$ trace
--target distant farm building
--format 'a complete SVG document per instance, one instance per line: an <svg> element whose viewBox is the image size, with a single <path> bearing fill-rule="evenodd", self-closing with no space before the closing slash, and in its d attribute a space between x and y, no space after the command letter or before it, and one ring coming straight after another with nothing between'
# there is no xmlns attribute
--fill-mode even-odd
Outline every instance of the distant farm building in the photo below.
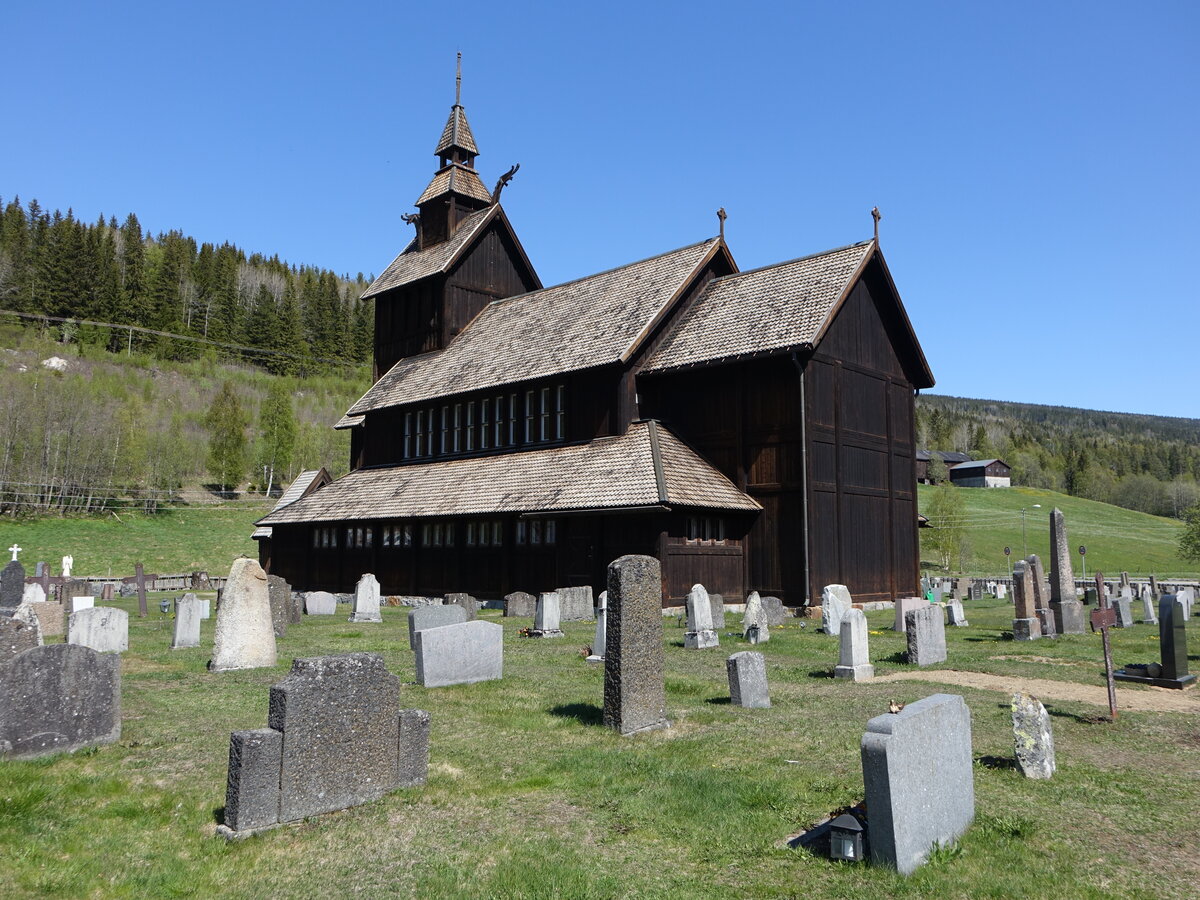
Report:
<svg viewBox="0 0 1200 900"><path fill-rule="evenodd" d="M959 463L950 468L950 481L956 485L964 487L1011 487L1011 467L1001 459L986 459Z"/></svg>
<svg viewBox="0 0 1200 900"><path fill-rule="evenodd" d="M958 464L971 461L968 453L949 451L951 452L919 449L915 452L915 460L916 478L919 484L933 484L937 482L929 475L929 464L931 456L935 455L943 461L948 469Z"/></svg>

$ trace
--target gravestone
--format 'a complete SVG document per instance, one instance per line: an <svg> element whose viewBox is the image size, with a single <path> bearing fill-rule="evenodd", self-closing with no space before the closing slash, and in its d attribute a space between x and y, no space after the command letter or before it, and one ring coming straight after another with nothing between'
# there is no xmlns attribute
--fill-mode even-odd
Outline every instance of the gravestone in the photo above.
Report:
<svg viewBox="0 0 1200 900"><path fill-rule="evenodd" d="M535 612L533 628L527 633L532 637L555 638L565 636L560 627L561 616L560 595L558 591L544 592L540 595Z"/></svg>
<svg viewBox="0 0 1200 900"><path fill-rule="evenodd" d="M1050 604L1058 634L1084 634L1086 627L1083 605L1077 599L1071 559L1071 551L1061 510L1053 508L1050 518L1051 577L1050 592Z"/></svg>
<svg viewBox="0 0 1200 900"><path fill-rule="evenodd" d="M951 599L946 605L946 615L949 625L956 627L968 627L968 622L961 601Z"/></svg>
<svg viewBox="0 0 1200 900"><path fill-rule="evenodd" d="M1056 630L1056 623L1052 609L1047 608L1035 610L1041 632L1042 637L1047 638L1053 638L1057 637Z"/></svg>
<svg viewBox="0 0 1200 900"><path fill-rule="evenodd" d="M762 610L767 626L772 627L777 627L784 624L787 619L791 617L790 613L784 606L780 599L772 596L761 597Z"/></svg>
<svg viewBox="0 0 1200 900"><path fill-rule="evenodd" d="M185 594L176 604L173 634L171 646L171 650L199 647L200 643L201 604L194 594Z"/></svg>
<svg viewBox="0 0 1200 900"><path fill-rule="evenodd" d="M868 722L860 745L868 815L870 858L874 864L890 866L907 875L916 870L938 844L947 845L963 834L975 816L970 713L961 695L936 694L906 705L899 713L878 715Z"/></svg>
<svg viewBox="0 0 1200 900"><path fill-rule="evenodd" d="M970 601L981 601L983 597L983 584L976 582L972 582L969 588L968 594Z"/></svg>
<svg viewBox="0 0 1200 900"><path fill-rule="evenodd" d="M654 557L627 554L610 563L607 570L608 622L605 667L603 723L625 736L647 730L669 727L665 709L664 658L660 562Z"/></svg>
<svg viewBox="0 0 1200 900"><path fill-rule="evenodd" d="M732 705L747 708L767 708L771 707L767 678L765 659L761 653L750 651L742 651L733 654L727 658L727 674Z"/></svg>
<svg viewBox="0 0 1200 900"><path fill-rule="evenodd" d="M906 612L907 659L909 663L921 666L930 665L946 661L947 656L944 625L944 617L941 610L931 605Z"/></svg>
<svg viewBox="0 0 1200 900"><path fill-rule="evenodd" d="M44 603L30 604L30 609L38 619L43 639L47 637L59 637L65 635L65 617L63 604L56 601L48 601Z"/></svg>
<svg viewBox="0 0 1200 900"><path fill-rule="evenodd" d="M894 603L895 616L893 630L903 633L906 629L906 616L909 611L931 606L929 601L924 598L916 597L907 597L903 598L898 598Z"/></svg>
<svg viewBox="0 0 1200 900"><path fill-rule="evenodd" d="M1013 693L1011 704L1015 751L1018 767L1028 779L1050 779L1056 770L1051 721L1043 704L1031 694L1023 693Z"/></svg>
<svg viewBox="0 0 1200 900"><path fill-rule="evenodd" d="M456 624L460 624L467 621L467 611L462 607L457 605L420 606L411 610L408 615L409 640L410 648L415 651L416 647L416 633L422 630Z"/></svg>
<svg viewBox="0 0 1200 900"><path fill-rule="evenodd" d="M952 594L955 598L960 600L968 598L969 593L970 579L963 577L954 579L953 583Z"/></svg>
<svg viewBox="0 0 1200 900"><path fill-rule="evenodd" d="M291 622L293 605L291 595L291 588L288 582L280 576L274 575L267 575L268 593L273 628L276 639L286 636L287 627Z"/></svg>
<svg viewBox="0 0 1200 900"><path fill-rule="evenodd" d="M1032 554L1027 558L1033 585L1033 594L1034 610L1048 608L1049 604L1049 583L1046 579L1041 560L1036 554Z"/></svg>
<svg viewBox="0 0 1200 900"><path fill-rule="evenodd" d="M418 683L428 688L502 679L503 670L503 627L497 623L476 620L416 631L416 676Z"/></svg>
<svg viewBox="0 0 1200 900"><path fill-rule="evenodd" d="M110 582L103 584L100 591L100 599L104 602L111 602L114 598L115 592L114 585Z"/></svg>
<svg viewBox="0 0 1200 900"><path fill-rule="evenodd" d="M710 593L709 596L713 626L714 629L719 631L726 627L725 618L725 607L723 595Z"/></svg>
<svg viewBox="0 0 1200 900"><path fill-rule="evenodd" d="M76 644L56 643L27 650L0 665L0 757L30 758L118 741L120 735L120 656L103 654Z"/></svg>
<svg viewBox="0 0 1200 900"><path fill-rule="evenodd" d="M1035 640L1041 636L1040 623L1036 614L1033 572L1027 560L1016 560L1013 571L1015 615L1013 622L1013 632L1014 640L1021 641Z"/></svg>
<svg viewBox="0 0 1200 900"><path fill-rule="evenodd" d="M707 592L701 583L692 587L686 602L687 614L687 631L684 638L684 649L705 649L719 646L719 638L712 625L711 604Z"/></svg>
<svg viewBox="0 0 1200 900"><path fill-rule="evenodd" d="M1184 608L1175 595L1165 594L1159 599L1159 624L1160 664L1128 666L1115 672L1113 678L1118 680L1178 689L1182 689L1196 680L1196 676L1189 673L1186 633L1186 616Z"/></svg>
<svg viewBox="0 0 1200 900"><path fill-rule="evenodd" d="M294 659L289 675L270 689L268 728L232 733L223 836L237 837L273 826L370 802L397 788L425 783L428 762L429 714L421 710L399 710L399 679L387 672L381 655L373 653Z"/></svg>
<svg viewBox="0 0 1200 900"><path fill-rule="evenodd" d="M68 617L78 611L95 608L94 598L89 595L75 595L67 594L66 598L63 602L64 608L64 614Z"/></svg>
<svg viewBox="0 0 1200 900"><path fill-rule="evenodd" d="M277 659L276 646L266 574L256 560L243 557L235 560L223 590L222 600L218 608L214 639L214 652L207 666L212 672L275 666Z"/></svg>
<svg viewBox="0 0 1200 900"><path fill-rule="evenodd" d="M68 643L82 645L98 652L125 652L128 648L128 614L123 610L110 607L98 607L78 610L68 617Z"/></svg>
<svg viewBox="0 0 1200 900"><path fill-rule="evenodd" d="M823 587L821 603L822 629L825 634L839 637L841 629L841 620L852 605L851 595L846 585L834 584Z"/></svg>
<svg viewBox="0 0 1200 900"><path fill-rule="evenodd" d="M763 610L761 599L757 591L752 591L749 595L745 604L742 625L743 638L753 644L766 643L770 637L770 633Z"/></svg>
<svg viewBox="0 0 1200 900"><path fill-rule="evenodd" d="M446 594L444 602L447 605L457 605L462 607L468 614L468 621L474 620L477 616L480 605L477 599L467 593L458 592Z"/></svg>
<svg viewBox="0 0 1200 900"><path fill-rule="evenodd" d="M1117 613L1116 620L1116 627L1123 628L1129 628L1133 627L1134 623L1131 606L1131 598L1127 596L1123 595L1116 598L1112 601L1112 606Z"/></svg>
<svg viewBox="0 0 1200 900"><path fill-rule="evenodd" d="M0 663L5 662L25 651L38 647L41 643L40 629L38 629L36 616L32 616L32 623L27 619L30 614L22 612L20 606L13 616L0 618Z"/></svg>
<svg viewBox="0 0 1200 900"><path fill-rule="evenodd" d="M1155 603L1148 586L1143 585L1140 593L1143 609L1142 622L1145 624L1158 625L1158 620L1155 609Z"/></svg>
<svg viewBox="0 0 1200 900"><path fill-rule="evenodd" d="M604 662L607 633L607 591L602 591L599 596L596 617L596 624L591 652L586 658L587 662L595 664Z"/></svg>
<svg viewBox="0 0 1200 900"><path fill-rule="evenodd" d="M306 594L305 601L305 612L309 615L335 615L337 602L333 594L323 591L311 591Z"/></svg>
<svg viewBox="0 0 1200 900"><path fill-rule="evenodd" d="M560 621L588 621L594 619L594 609L593 592L591 586L579 586L575 587L558 587L555 592L559 595L560 613Z"/></svg>
<svg viewBox="0 0 1200 900"><path fill-rule="evenodd" d="M1006 599L1008 595L1008 589L1005 583L1001 582L996 585L995 593L996 599Z"/></svg>
<svg viewBox="0 0 1200 900"><path fill-rule="evenodd" d="M44 643L40 620L38 617L36 608L34 604L22 603L14 613L10 620L17 622L22 623L32 629L35 636L35 646L42 646Z"/></svg>
<svg viewBox="0 0 1200 900"><path fill-rule="evenodd" d="M864 681L874 677L874 666L869 662L868 627L866 617L862 610L850 609L842 618L839 640L839 662L834 671L834 677L854 681Z"/></svg>
<svg viewBox="0 0 1200 900"><path fill-rule="evenodd" d="M504 617L532 618L535 614L537 598L531 594L521 591L516 591L505 596L505 602Z"/></svg>
<svg viewBox="0 0 1200 900"><path fill-rule="evenodd" d="M373 574L369 573L363 575L357 583L354 597L352 613L348 621L359 623L367 622L372 623L382 623L380 608L380 598L381 594L379 582Z"/></svg>
<svg viewBox="0 0 1200 900"><path fill-rule="evenodd" d="M14 559L8 562L0 572L0 616L11 616L22 602L26 575L24 568L19 561Z"/></svg>
<svg viewBox="0 0 1200 900"><path fill-rule="evenodd" d="M42 586L34 581L34 583L25 584L22 596L22 603L31 603L44 602L48 599Z"/></svg>

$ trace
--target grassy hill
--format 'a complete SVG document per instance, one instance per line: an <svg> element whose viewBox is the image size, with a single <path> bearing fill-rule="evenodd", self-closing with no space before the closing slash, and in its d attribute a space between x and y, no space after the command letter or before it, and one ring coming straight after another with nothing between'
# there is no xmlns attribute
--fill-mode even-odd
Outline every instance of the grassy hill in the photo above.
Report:
<svg viewBox="0 0 1200 900"><path fill-rule="evenodd" d="M1023 553L1021 508L1026 508L1025 528L1028 553L1036 553L1049 564L1049 515L1053 507L1063 510L1077 576L1081 572L1077 550L1080 544L1087 545L1087 573L1128 571L1132 574L1165 576L1196 576L1199 567L1178 557L1177 540L1183 523L1049 490L1015 487L1006 489L982 489L960 488L966 505L968 537L972 551L968 574L996 574L1011 570L1011 562ZM918 485L919 508L924 512L933 497L933 486ZM922 568L934 567L933 554L923 549ZM1012 547L1012 560L1005 561L1004 546Z"/></svg>

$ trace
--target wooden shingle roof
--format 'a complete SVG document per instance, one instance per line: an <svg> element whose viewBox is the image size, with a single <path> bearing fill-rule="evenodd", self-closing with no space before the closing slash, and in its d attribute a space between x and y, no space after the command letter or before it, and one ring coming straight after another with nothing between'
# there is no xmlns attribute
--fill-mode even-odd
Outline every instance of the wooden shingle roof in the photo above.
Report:
<svg viewBox="0 0 1200 900"><path fill-rule="evenodd" d="M331 479L327 471L323 467L317 470L306 470L301 472L282 495L273 510L272 514L300 500L309 494L330 483ZM270 538L273 530L268 526L259 525L252 534L252 539Z"/></svg>
<svg viewBox="0 0 1200 900"><path fill-rule="evenodd" d="M473 155L479 155L479 151L466 117L464 108L456 103L452 108L448 119L434 154L440 156L454 146L464 150Z"/></svg>
<svg viewBox="0 0 1200 900"><path fill-rule="evenodd" d="M434 274L446 272L475 236L479 235L501 208L496 204L470 214L461 221L457 229L450 239L423 250L418 249L416 239L412 241L365 290L360 298L365 299L397 287L414 282Z"/></svg>
<svg viewBox="0 0 1200 900"><path fill-rule="evenodd" d="M414 204L419 206L434 198L446 193L453 192L485 202L490 203L492 199L491 194L486 188L477 172L473 169L457 163L451 163L437 173Z"/></svg>
<svg viewBox="0 0 1200 900"><path fill-rule="evenodd" d="M874 243L869 241L802 258L713 280L685 312L642 369L646 372L665 371L742 357L794 349L813 342L839 301L845 296L872 253Z"/></svg>
<svg viewBox="0 0 1200 900"><path fill-rule="evenodd" d="M350 415L472 391L490 388L626 360L654 325L722 244L718 237L572 282L492 302L442 350L400 360L348 410Z"/></svg>
<svg viewBox="0 0 1200 900"><path fill-rule="evenodd" d="M641 422L631 425L625 435L600 438L586 444L409 465L355 470L301 501L272 511L258 523L261 527L289 523L533 513L682 506L751 512L762 507L657 422Z"/></svg>

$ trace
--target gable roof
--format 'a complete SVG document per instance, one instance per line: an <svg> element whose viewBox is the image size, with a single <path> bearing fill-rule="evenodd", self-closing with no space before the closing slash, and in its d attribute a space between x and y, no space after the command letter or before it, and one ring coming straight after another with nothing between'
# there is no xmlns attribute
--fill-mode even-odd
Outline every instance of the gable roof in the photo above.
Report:
<svg viewBox="0 0 1200 900"><path fill-rule="evenodd" d="M453 235L447 240L422 250L418 249L416 239L411 241L361 295L362 300L391 289L449 270L476 235L480 234L500 211L499 203L472 213L464 218Z"/></svg>
<svg viewBox="0 0 1200 900"><path fill-rule="evenodd" d="M282 495L273 509L272 514L304 498L332 481L326 469L323 467L317 470L306 470L301 472ZM252 539L270 538L273 530L268 526L258 526L251 535Z"/></svg>
<svg viewBox="0 0 1200 900"><path fill-rule="evenodd" d="M917 449L915 455L916 461L930 461L932 454L936 454L941 458L943 462L950 463L957 463L970 461L970 457L968 453L957 451L942 451L921 449Z"/></svg>
<svg viewBox="0 0 1200 900"><path fill-rule="evenodd" d="M720 238L714 238L673 251L572 282L489 303L444 349L400 360L348 410L353 415L397 405L418 402L451 394L498 387L522 381L625 361L708 260L724 245Z"/></svg>
<svg viewBox="0 0 1200 900"><path fill-rule="evenodd" d="M1000 463L1006 466L1009 465L1001 459L995 458L988 459L962 462L951 466L951 473L984 468L994 463Z"/></svg>
<svg viewBox="0 0 1200 900"><path fill-rule="evenodd" d="M421 464L355 470L300 502L277 508L258 522L263 526L290 523L524 513L653 508L672 505L752 512L762 507L657 422L637 422L623 435L596 439L590 443L462 459L451 459Z"/></svg>

